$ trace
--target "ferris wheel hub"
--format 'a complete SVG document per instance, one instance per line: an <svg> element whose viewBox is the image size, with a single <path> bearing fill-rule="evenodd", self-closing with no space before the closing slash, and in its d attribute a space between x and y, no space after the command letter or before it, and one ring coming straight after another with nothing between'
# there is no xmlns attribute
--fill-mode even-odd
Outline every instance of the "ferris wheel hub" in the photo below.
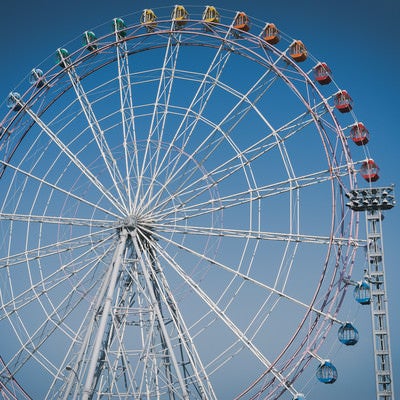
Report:
<svg viewBox="0 0 400 400"><path fill-rule="evenodd" d="M137 228L138 224L138 220L137 216L133 215L128 215L122 222L122 226L128 230L134 230Z"/></svg>

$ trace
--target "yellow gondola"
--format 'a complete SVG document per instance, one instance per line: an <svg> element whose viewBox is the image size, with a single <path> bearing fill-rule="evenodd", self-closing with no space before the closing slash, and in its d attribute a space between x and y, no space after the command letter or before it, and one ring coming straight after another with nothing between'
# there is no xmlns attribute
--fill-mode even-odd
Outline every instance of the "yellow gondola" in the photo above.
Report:
<svg viewBox="0 0 400 400"><path fill-rule="evenodd" d="M172 18L174 22L175 26L175 28L179 29L186 25L189 15L185 8L181 5L176 5L172 13Z"/></svg>
<svg viewBox="0 0 400 400"><path fill-rule="evenodd" d="M207 23L219 23L220 21L220 15L214 6L207 6L204 12L203 13L202 20Z"/></svg>
<svg viewBox="0 0 400 400"><path fill-rule="evenodd" d="M157 25L157 17L153 10L149 9L144 9L140 19L140 23L145 26L148 32L153 32Z"/></svg>

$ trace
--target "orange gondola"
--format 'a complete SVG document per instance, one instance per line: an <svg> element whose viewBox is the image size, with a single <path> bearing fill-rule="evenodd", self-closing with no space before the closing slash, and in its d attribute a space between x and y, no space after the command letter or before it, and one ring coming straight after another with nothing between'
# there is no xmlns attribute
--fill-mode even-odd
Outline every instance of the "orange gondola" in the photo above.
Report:
<svg viewBox="0 0 400 400"><path fill-rule="evenodd" d="M308 53L306 48L302 41L298 40L295 40L289 47L290 54L291 58L297 62L301 62L305 60L306 60Z"/></svg>
<svg viewBox="0 0 400 400"><path fill-rule="evenodd" d="M324 85L328 84L332 81L331 76L331 71L327 64L323 62L321 62L316 65L313 70L315 79L319 84Z"/></svg>
<svg viewBox="0 0 400 400"><path fill-rule="evenodd" d="M369 159L365 161L364 161L361 167L360 172L362 177L368 182L374 182L378 180L379 178L379 168L377 164L375 163L373 159Z"/></svg>
<svg viewBox="0 0 400 400"><path fill-rule="evenodd" d="M233 26L236 29L248 32L250 28L250 21L247 15L243 12L238 12L234 21Z"/></svg>
<svg viewBox="0 0 400 400"><path fill-rule="evenodd" d="M334 102L336 109L342 113L346 113L352 110L352 99L349 94L344 90L342 90L337 93L336 93L334 98Z"/></svg>
<svg viewBox="0 0 400 400"><path fill-rule="evenodd" d="M350 133L350 137L355 144L359 146L366 145L369 141L369 132L362 122L361 124L361 122L354 124L351 128Z"/></svg>
<svg viewBox="0 0 400 400"><path fill-rule="evenodd" d="M263 40L270 44L274 44L273 45L278 43L280 39L279 32L276 26L272 23L268 23L264 29L262 36Z"/></svg>

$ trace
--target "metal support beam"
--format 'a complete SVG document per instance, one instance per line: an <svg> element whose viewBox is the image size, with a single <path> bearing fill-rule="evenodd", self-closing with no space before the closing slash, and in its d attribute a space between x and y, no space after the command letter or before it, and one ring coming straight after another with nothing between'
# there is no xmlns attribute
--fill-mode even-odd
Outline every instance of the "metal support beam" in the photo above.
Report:
<svg viewBox="0 0 400 400"><path fill-rule="evenodd" d="M368 271L365 279L370 283L371 291L371 315L373 334L375 369L376 387L376 400L394 400L393 378L390 345L390 339L389 318L384 261L383 239L382 230L382 210L390 210L395 204L393 193L393 187L386 188L371 188L354 190L346 195L351 200L347 205L354 211L365 211L366 217L366 225L368 246L367 250L368 264Z"/></svg>

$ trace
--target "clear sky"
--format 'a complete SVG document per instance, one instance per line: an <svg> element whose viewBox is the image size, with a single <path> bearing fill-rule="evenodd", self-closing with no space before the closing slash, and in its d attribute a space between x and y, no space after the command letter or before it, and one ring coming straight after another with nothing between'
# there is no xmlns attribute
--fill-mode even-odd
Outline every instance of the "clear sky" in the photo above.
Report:
<svg viewBox="0 0 400 400"><path fill-rule="evenodd" d="M371 134L369 148L372 156L381 168L380 186L397 184L400 171L398 161L400 85L397 75L400 63L399 41L400 33L400 2L396 0L337 0L303 0L251 1L220 0L214 4L223 13L223 9L242 10L261 20L273 22L284 32L303 41L314 56L330 65L336 82L344 89L349 91L354 101L354 110L359 120L364 122ZM53 58L54 50L87 30L118 16L123 16L146 8L171 7L168 2L157 0L152 2L139 0L92 1L76 0L62 1L40 0L22 0L18 1L2 1L0 12L0 104L7 94L21 82L33 67L49 56ZM365 307L357 313L357 325L361 335L360 343L353 349L341 349L333 360L339 371L339 380L333 385L316 384L308 399L324 399L373 398L375 387L373 369L372 342L369 309ZM398 269L400 265L398 249L398 231L400 227L400 205L387 213L384 223L385 262L390 315L393 368L394 377L400 377L400 347L397 342L400 335L400 319L398 309L400 298ZM353 279L361 278L363 265L354 272ZM395 384L397 397L400 397L400 379ZM203 0L197 0L196 5L210 4ZM189 11L191 3L185 5ZM364 225L360 233L364 236Z"/></svg>

